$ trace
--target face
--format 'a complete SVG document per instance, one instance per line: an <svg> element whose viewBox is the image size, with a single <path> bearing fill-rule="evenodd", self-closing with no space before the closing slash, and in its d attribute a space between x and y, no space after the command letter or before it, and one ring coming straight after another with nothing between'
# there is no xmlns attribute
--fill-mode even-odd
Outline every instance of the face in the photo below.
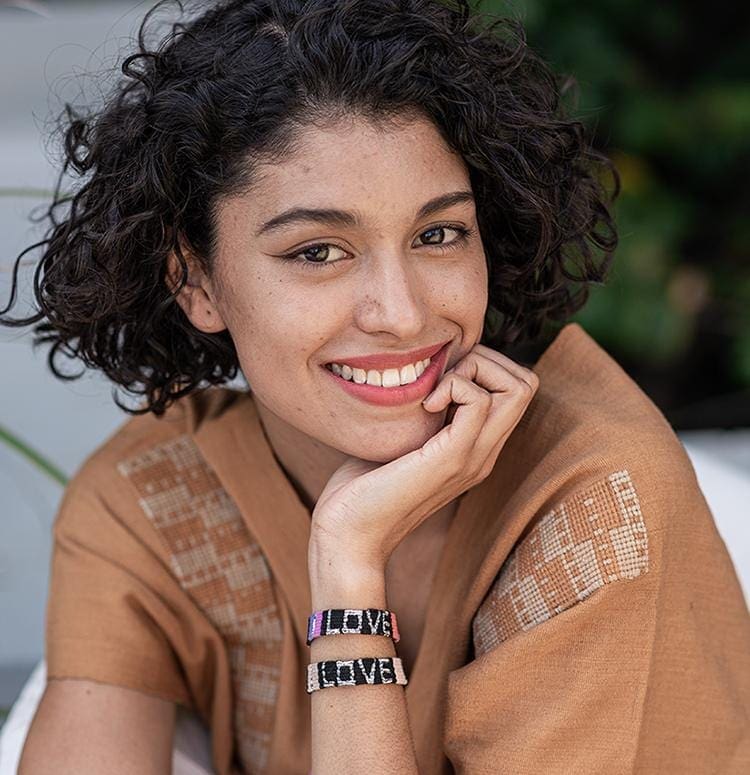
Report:
<svg viewBox="0 0 750 775"><path fill-rule="evenodd" d="M238 351L240 363L256 402L293 428L341 452L372 461L387 462L421 446L442 427L445 414L429 414L419 403L429 389L403 401L372 402L372 394L389 388L362 388L355 382L345 382L324 366L379 354L403 354L448 342L438 374L427 375L434 383L480 340L487 303L487 272L468 172L462 159L447 147L434 126L424 119L383 130L360 118L344 125L306 130L295 155L279 164L261 166L252 191L221 203L217 214L218 248L213 279L200 282L213 311L205 330L228 328ZM342 211L336 216L278 217L296 209ZM203 322L191 314L196 326Z"/></svg>

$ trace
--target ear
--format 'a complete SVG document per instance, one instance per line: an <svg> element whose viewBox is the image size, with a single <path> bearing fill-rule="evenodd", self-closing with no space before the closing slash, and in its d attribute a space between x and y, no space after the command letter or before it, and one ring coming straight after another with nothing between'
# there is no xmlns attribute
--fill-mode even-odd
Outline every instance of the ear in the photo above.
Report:
<svg viewBox="0 0 750 775"><path fill-rule="evenodd" d="M211 283L195 257L183 248L182 252L188 267L188 281L177 294L176 299L190 321L198 329L206 333L217 333L227 328L225 323L214 300L214 294ZM174 252L170 251L166 262L165 281L170 291L174 292L179 286L183 273L180 262Z"/></svg>

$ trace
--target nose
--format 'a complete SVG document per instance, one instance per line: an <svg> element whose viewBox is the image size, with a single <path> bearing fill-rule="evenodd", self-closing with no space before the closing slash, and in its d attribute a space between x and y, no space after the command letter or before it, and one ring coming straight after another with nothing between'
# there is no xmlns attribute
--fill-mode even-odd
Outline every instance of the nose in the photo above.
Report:
<svg viewBox="0 0 750 775"><path fill-rule="evenodd" d="M412 263L416 259L391 252L387 254L382 253L368 262L369 268L360 299L356 306L357 323L361 330L371 333L389 333L397 340L411 342L418 340L426 320L427 299L424 297L428 290Z"/></svg>

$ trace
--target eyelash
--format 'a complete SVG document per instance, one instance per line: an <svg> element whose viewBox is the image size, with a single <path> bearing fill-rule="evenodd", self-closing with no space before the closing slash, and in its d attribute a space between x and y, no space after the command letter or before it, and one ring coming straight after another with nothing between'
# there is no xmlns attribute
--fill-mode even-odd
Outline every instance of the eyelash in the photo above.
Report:
<svg viewBox="0 0 750 775"><path fill-rule="evenodd" d="M465 244L474 233L473 229L446 223L437 225L423 231L420 235L441 229L450 229L458 232L458 236L448 244L427 244L420 246L437 248L442 253L446 253ZM308 261L300 257L305 251L321 247L339 247L331 243L313 243L293 252L281 256L282 260L287 260L299 264L305 268L316 269L322 267L332 267L344 259L333 261Z"/></svg>

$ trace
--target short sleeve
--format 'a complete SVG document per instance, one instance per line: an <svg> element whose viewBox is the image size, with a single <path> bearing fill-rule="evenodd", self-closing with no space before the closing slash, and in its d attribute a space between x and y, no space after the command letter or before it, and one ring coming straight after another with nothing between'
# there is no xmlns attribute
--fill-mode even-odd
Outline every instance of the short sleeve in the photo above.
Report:
<svg viewBox="0 0 750 775"><path fill-rule="evenodd" d="M457 775L508 773L515 775L602 773L620 774L675 773L739 775L750 771L750 619L734 568L700 491L688 481L682 494L622 469L562 500L527 532L505 562L473 620L473 660L449 674L443 747Z"/></svg>
<svg viewBox="0 0 750 775"><path fill-rule="evenodd" d="M53 526L53 541L45 625L47 678L84 678L134 689L179 703L190 709L194 707L189 689L174 646L183 636L186 599L155 549L129 525L123 513L117 514L80 473L67 487Z"/></svg>

